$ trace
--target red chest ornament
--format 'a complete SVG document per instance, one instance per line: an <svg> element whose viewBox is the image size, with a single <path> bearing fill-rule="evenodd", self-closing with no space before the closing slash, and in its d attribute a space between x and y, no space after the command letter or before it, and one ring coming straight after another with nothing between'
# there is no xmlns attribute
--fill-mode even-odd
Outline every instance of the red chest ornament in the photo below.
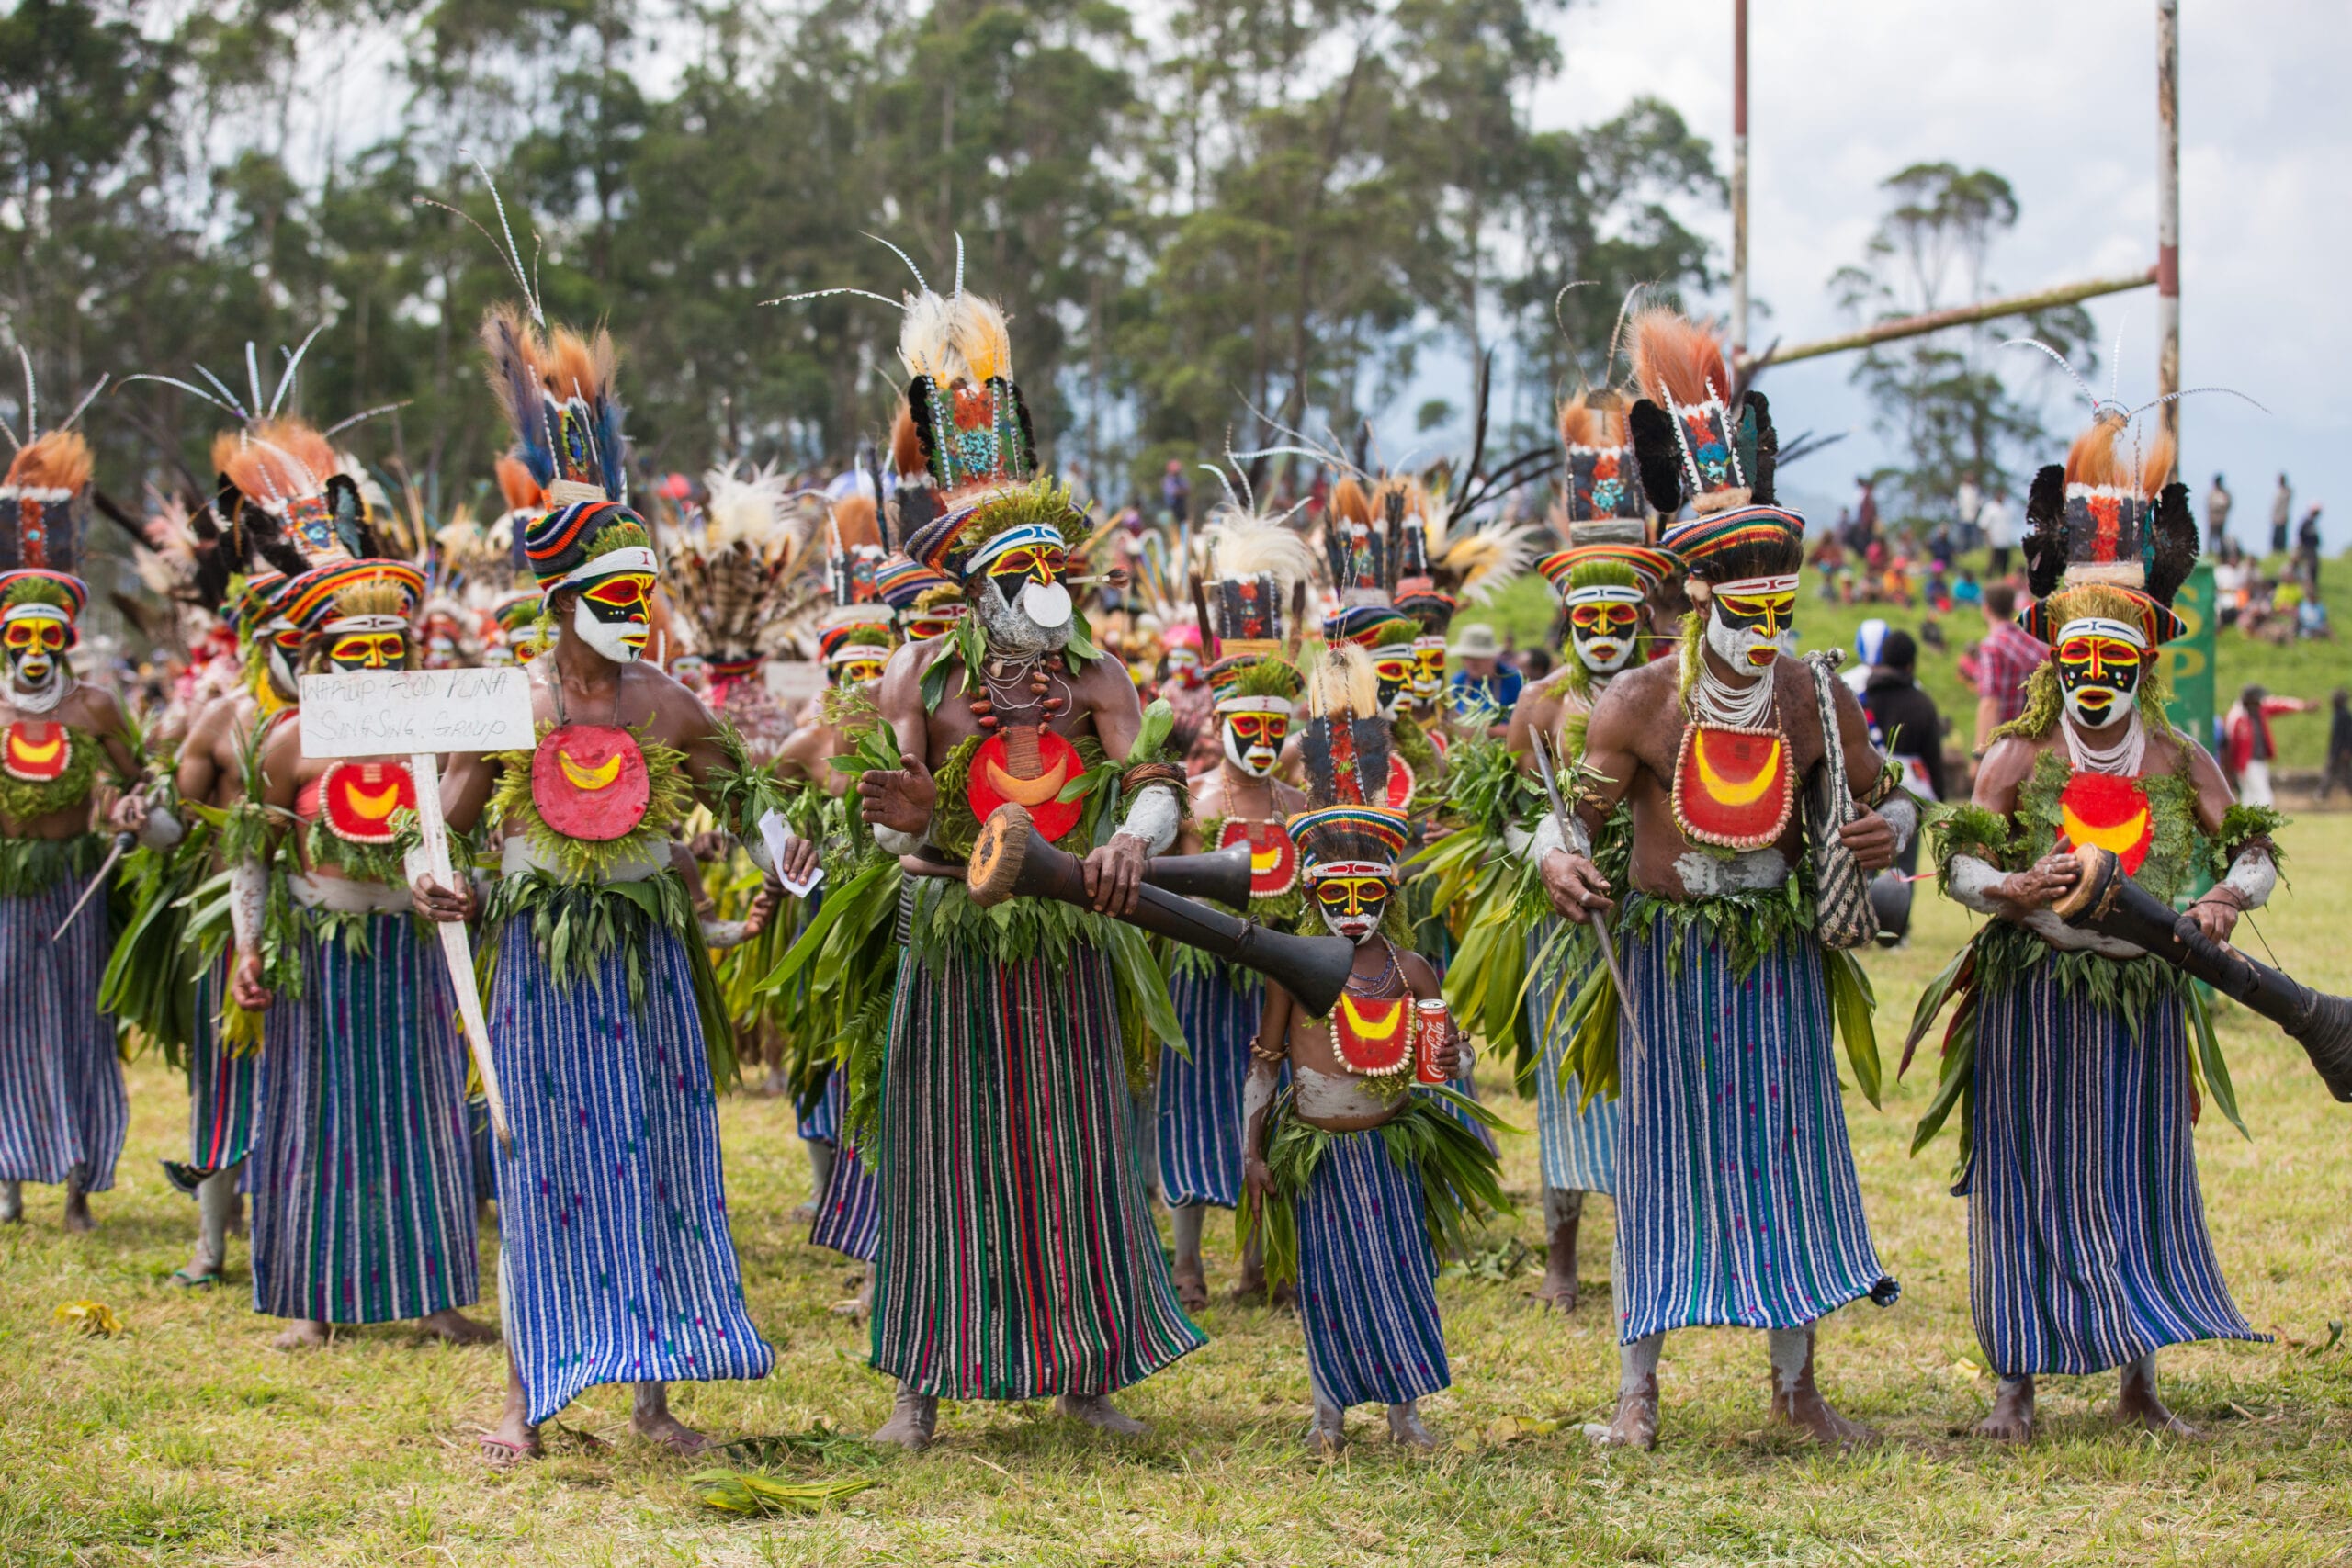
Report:
<svg viewBox="0 0 2352 1568"><path fill-rule="evenodd" d="M646 761L634 738L625 729L610 726L567 725L550 731L540 742L533 757L530 783L534 803L547 825L567 837L588 841L610 841L626 837L641 823L650 803L650 780Z"/></svg>
<svg viewBox="0 0 2352 1568"><path fill-rule="evenodd" d="M2153 815L2140 779L2096 773L2074 772L2060 796L2061 831L2056 847L2061 852L2093 844L2115 853L2126 875L2135 873L2145 861L2153 838Z"/></svg>
<svg viewBox="0 0 2352 1568"><path fill-rule="evenodd" d="M10 777L28 783L45 783L62 777L71 762L73 752L71 734L62 725L39 721L23 721L8 724L0 750L0 768Z"/></svg>
<svg viewBox="0 0 2352 1568"><path fill-rule="evenodd" d="M977 820L985 823L998 807L1009 802L1022 805L1030 814L1035 829L1049 841L1057 841L1080 822L1083 801L1058 801L1058 793L1085 771L1083 763L1071 741L1047 728L1025 724L989 734L973 752L966 790L967 801Z"/></svg>
<svg viewBox="0 0 2352 1568"><path fill-rule="evenodd" d="M1788 826L1794 806L1794 783L1786 737L1777 730L1740 728L1690 723L1685 726L1674 775L1671 805L1676 818L1687 837L1696 842L1743 851L1765 848L1777 841Z"/></svg>
<svg viewBox="0 0 2352 1568"><path fill-rule="evenodd" d="M344 761L334 764L319 781L320 817L334 838L355 844L385 844L395 839L393 822L399 811L416 807L414 784L405 764Z"/></svg>
<svg viewBox="0 0 2352 1568"><path fill-rule="evenodd" d="M1223 849L1246 841L1251 852L1251 897L1256 898L1276 897L1291 891L1297 880L1297 856L1295 847L1282 821L1256 822L1228 818L1223 825L1216 848Z"/></svg>
<svg viewBox="0 0 2352 1568"><path fill-rule="evenodd" d="M1392 751L1390 768L1385 794L1385 804L1395 810L1409 810L1417 782L1414 772L1402 756Z"/></svg>
<svg viewBox="0 0 2352 1568"><path fill-rule="evenodd" d="M1358 1076L1388 1077L1413 1066L1416 1034L1411 997L1363 998L1343 993L1332 1014L1334 1043L1341 1062Z"/></svg>

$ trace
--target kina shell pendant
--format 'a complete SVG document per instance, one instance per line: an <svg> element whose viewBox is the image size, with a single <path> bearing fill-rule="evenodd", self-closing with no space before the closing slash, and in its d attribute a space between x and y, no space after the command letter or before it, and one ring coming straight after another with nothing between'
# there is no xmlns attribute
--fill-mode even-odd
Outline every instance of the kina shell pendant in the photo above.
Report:
<svg viewBox="0 0 2352 1568"><path fill-rule="evenodd" d="M533 758L530 784L534 804L548 827L567 837L586 841L612 841L628 836L641 823L650 804L650 779L646 760L634 737L628 730L611 726L567 725L550 731L537 745Z"/></svg>
<svg viewBox="0 0 2352 1568"><path fill-rule="evenodd" d="M400 809L415 809L416 798L413 779L405 764L395 762L343 762L333 765L320 780L321 814L331 833L341 841L362 845L388 844L397 837L392 824Z"/></svg>
<svg viewBox="0 0 2352 1568"><path fill-rule="evenodd" d="M9 724L5 731L5 746L0 748L0 767L11 777L27 783L47 783L63 776L71 762L73 754L72 733L62 724L25 720Z"/></svg>
<svg viewBox="0 0 2352 1568"><path fill-rule="evenodd" d="M1274 897L1289 892L1295 886L1297 874L1297 852L1282 820L1254 821L1239 818L1227 818L1219 833L1218 850L1247 842L1251 853L1251 897Z"/></svg>
<svg viewBox="0 0 2352 1568"><path fill-rule="evenodd" d="M1674 817L1687 838L1695 842L1742 851L1759 850L1773 845L1786 829L1793 813L1795 792L1787 739L1780 730L1694 724L1685 726L1674 773L1671 801Z"/></svg>
<svg viewBox="0 0 2352 1568"><path fill-rule="evenodd" d="M1395 1076L1414 1065L1414 1012L1411 997L1362 998L1343 993L1332 1014L1334 1043L1340 1061L1358 1076L1378 1077Z"/></svg>

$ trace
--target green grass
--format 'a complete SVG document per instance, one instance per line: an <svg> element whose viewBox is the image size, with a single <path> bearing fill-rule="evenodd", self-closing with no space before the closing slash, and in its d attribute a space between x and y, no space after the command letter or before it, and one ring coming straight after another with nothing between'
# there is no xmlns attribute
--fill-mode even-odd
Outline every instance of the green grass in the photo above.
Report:
<svg viewBox="0 0 2352 1568"><path fill-rule="evenodd" d="M1609 1409L1616 1371L1607 1292L1610 1205L1595 1202L1581 1251L1587 1304L1572 1320L1539 1315L1516 1281L1441 1283L1456 1386L1428 1402L1430 1421L1458 1445L1430 1460L1396 1455L1359 1411L1356 1446L1338 1463L1312 1463L1299 1447L1307 1385L1295 1320L1220 1303L1204 1315L1210 1346L1125 1397L1155 1435L1132 1448L1092 1438L1035 1406L949 1406L941 1446L923 1457L844 1453L797 1472L871 1474L879 1484L812 1518L749 1522L704 1509L685 1480L698 1465L661 1458L627 1438L625 1392L596 1390L563 1416L548 1460L503 1477L483 1472L470 1442L499 1407L500 1353L426 1346L399 1328L352 1332L328 1352L291 1358L267 1348L276 1325L250 1313L240 1243L232 1290L191 1297L162 1282L184 1255L194 1207L166 1190L154 1165L185 1137L182 1087L154 1064L134 1067L131 1145L94 1237L62 1234L54 1190L28 1190L30 1224L0 1234L0 1559L12 1564L714 1564L903 1562L2300 1563L2344 1560L2352 1531L2352 1348L2320 1348L2352 1313L2352 1139L2298 1050L2265 1022L2233 1011L2222 1022L2253 1142L2209 1116L2198 1137L2209 1210L2225 1274L2250 1319L2282 1343L2184 1348L2163 1357L2166 1395L2212 1438L2192 1445L2116 1432L2102 1418L2112 1378L2047 1380L2044 1439L2022 1452L1969 1439L1990 1392L1968 1324L1963 1206L1946 1194L1951 1137L1914 1161L1904 1153L1934 1074L1924 1060L1879 1110L1847 1097L1866 1202L1882 1255L1905 1289L1895 1308L1849 1307L1825 1326L1820 1365L1830 1397L1887 1434L1875 1450L1825 1458L1762 1427L1767 1372L1759 1336L1724 1330L1674 1336L1664 1364L1665 1436L1655 1456L1594 1452L1575 1429ZM864 1366L865 1335L827 1309L852 1289L851 1272L784 1218L807 1179L787 1106L740 1096L723 1104L731 1202L753 1314L781 1349L769 1381L681 1388L681 1413L724 1435L869 1429L886 1415L889 1390ZM2328 989L2352 992L2352 845L2316 821L2287 834L2292 886L2260 922L2293 974ZM1871 956L1890 1058L1919 986L1965 934L1960 910L1928 898L1911 949ZM81 1297L110 1303L127 1325L117 1340L87 1339L51 1325L53 1306ZM1537 1244L1532 1136L1506 1140L1506 1174L1525 1212L1510 1233ZM1231 1280L1230 1232L1212 1235L1212 1279ZM1532 1129L1534 1108L1489 1087L1513 1121ZM1561 1428L1513 1437L1506 1416Z"/></svg>
<svg viewBox="0 0 2352 1568"><path fill-rule="evenodd" d="M2352 684L2352 642L2301 642L2280 647L2245 637L2231 627L2216 634L2217 708L2226 710L2243 686L2251 682L2276 694L2305 697L2324 705L2316 713L2279 716L2273 723L2283 765L2290 770L2317 770L2324 762L2328 721L2324 705L2334 687ZM1960 679L1956 664L1962 651L1984 635L1982 612L1959 607L1948 616L1883 605L1842 605L1820 601L1809 582L1800 593L1797 629L1806 648L1840 647L1851 653L1854 636L1864 620L1876 617L1917 637L1925 619L1939 619L1948 644L1942 652L1920 643L1917 678L1952 726L1951 739L1965 753L1973 739L1976 696ZM1544 580L1530 575L1507 586L1489 605L1463 610L1455 625L1485 622L1526 646L1547 637L1556 613L1556 599ZM2352 581L2352 555L2324 565L2322 584ZM1984 560L1972 558L1981 576Z"/></svg>

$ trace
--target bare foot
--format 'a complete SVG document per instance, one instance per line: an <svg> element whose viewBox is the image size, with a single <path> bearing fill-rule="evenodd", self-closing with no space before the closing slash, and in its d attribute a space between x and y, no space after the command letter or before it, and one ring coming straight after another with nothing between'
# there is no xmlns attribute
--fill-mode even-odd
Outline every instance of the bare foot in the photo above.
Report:
<svg viewBox="0 0 2352 1568"><path fill-rule="evenodd" d="M1253 1269L1246 1267L1229 1292L1229 1299L1238 1304L1262 1304L1268 1298L1267 1285L1262 1268Z"/></svg>
<svg viewBox="0 0 2352 1568"><path fill-rule="evenodd" d="M1295 1310L1296 1288L1295 1283L1286 1282L1272 1287L1268 1298L1270 1306L1278 1310Z"/></svg>
<svg viewBox="0 0 2352 1568"><path fill-rule="evenodd" d="M1335 1457L1348 1445L1344 1430L1344 1411L1317 1403L1306 1443L1311 1454L1324 1458Z"/></svg>
<svg viewBox="0 0 2352 1568"><path fill-rule="evenodd" d="M1189 1313L1205 1309L1209 1303L1209 1292L1204 1271L1197 1264L1189 1269L1180 1265L1174 1272L1173 1280L1180 1305Z"/></svg>
<svg viewBox="0 0 2352 1568"><path fill-rule="evenodd" d="M1659 1421L1658 1393L1654 1377L1640 1390L1631 1393L1621 1393L1612 1422L1596 1432L1587 1427L1600 1446L1630 1448L1645 1451L1653 1450L1657 1447Z"/></svg>
<svg viewBox="0 0 2352 1568"><path fill-rule="evenodd" d="M2115 1418L2120 1425L2136 1426L2161 1435L2186 1439L2200 1439L2206 1435L2171 1412L2157 1396L2153 1354L2125 1365L2121 1370Z"/></svg>
<svg viewBox="0 0 2352 1568"><path fill-rule="evenodd" d="M1439 1438L1419 1420L1416 1402L1409 1401L1400 1404L1391 1405L1386 1413L1392 1442L1401 1446L1408 1446L1425 1450L1434 1450L1440 1446Z"/></svg>
<svg viewBox="0 0 2352 1568"><path fill-rule="evenodd" d="M1792 1393L1774 1395L1769 1422L1792 1426L1818 1445L1841 1450L1876 1442L1880 1436L1873 1428L1844 1416L1825 1400L1807 1376L1804 1385Z"/></svg>
<svg viewBox="0 0 2352 1568"><path fill-rule="evenodd" d="M501 1336L499 1330L469 1319L455 1307L432 1313L418 1321L419 1328L429 1336L455 1345L482 1345L499 1343Z"/></svg>
<svg viewBox="0 0 2352 1568"><path fill-rule="evenodd" d="M1145 1424L1117 1410L1103 1394L1076 1395L1068 1393L1057 1396L1053 1406L1057 1415L1079 1420L1113 1435L1130 1438L1143 1436L1148 1429Z"/></svg>
<svg viewBox="0 0 2352 1568"><path fill-rule="evenodd" d="M1990 1413L1973 1428L1973 1435L1989 1440L2023 1444L2033 1440L2036 1424L2036 1388L2031 1376L2000 1380Z"/></svg>
<svg viewBox="0 0 2352 1568"><path fill-rule="evenodd" d="M897 1393L891 1417L870 1436L873 1442L896 1444L911 1451L922 1451L933 1441L937 1415L937 1397L917 1393L902 1382Z"/></svg>
<svg viewBox="0 0 2352 1568"><path fill-rule="evenodd" d="M796 1224L806 1224L813 1222L817 1213L817 1207L814 1199L796 1204L788 1213L787 1219Z"/></svg>
<svg viewBox="0 0 2352 1568"><path fill-rule="evenodd" d="M1532 1294L1533 1299L1546 1307L1555 1307L1564 1314L1574 1314L1579 1303L1579 1285L1571 1262L1566 1263L1565 1274L1560 1264L1548 1264L1544 1277Z"/></svg>
<svg viewBox="0 0 2352 1568"><path fill-rule="evenodd" d="M17 1180L0 1181L0 1224L22 1224L24 1220L21 1181Z"/></svg>
<svg viewBox="0 0 2352 1568"><path fill-rule="evenodd" d="M1547 1234L1545 1274L1532 1296L1540 1303L1572 1314L1579 1302L1579 1284L1577 1269L1577 1249L1584 1194L1580 1191L1550 1189L1544 1194L1546 1213L1551 1221Z"/></svg>
<svg viewBox="0 0 2352 1568"><path fill-rule="evenodd" d="M62 1227L70 1233L92 1233L97 1229L97 1224L90 1210L88 1194L77 1187L68 1186L62 1215Z"/></svg>
<svg viewBox="0 0 2352 1568"><path fill-rule="evenodd" d="M702 1454L719 1446L715 1440L684 1425L670 1412L664 1382L641 1382L635 1385L630 1430L636 1436L666 1448L682 1458Z"/></svg>
<svg viewBox="0 0 2352 1568"><path fill-rule="evenodd" d="M272 1348L283 1351L325 1348L330 1344L330 1328L325 1322L315 1320L297 1320L272 1341Z"/></svg>
<svg viewBox="0 0 2352 1568"><path fill-rule="evenodd" d="M865 1268L858 1291L852 1298L831 1304L831 1314L862 1322L871 1315L874 1282L873 1270L870 1265Z"/></svg>

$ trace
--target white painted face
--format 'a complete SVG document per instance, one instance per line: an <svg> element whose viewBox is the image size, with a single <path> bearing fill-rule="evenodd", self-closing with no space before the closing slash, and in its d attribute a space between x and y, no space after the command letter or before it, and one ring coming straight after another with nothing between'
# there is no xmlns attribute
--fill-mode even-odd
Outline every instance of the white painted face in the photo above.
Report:
<svg viewBox="0 0 2352 1568"><path fill-rule="evenodd" d="M1052 590L1060 596L1058 604L1049 598L1045 607L1048 613L1059 610L1059 619L1050 623L1040 621L1030 613L1030 593L1043 585L1031 581L1008 599L1003 580L992 576L983 579L975 606L991 650L1000 655L1022 659L1066 646L1071 627L1067 590L1055 583Z"/></svg>
<svg viewBox="0 0 2352 1568"><path fill-rule="evenodd" d="M1641 604L1613 601L1595 601L1572 604L1568 610L1570 643L1580 663L1594 674L1605 676L1617 672L1629 662L1636 648L1643 610Z"/></svg>
<svg viewBox="0 0 2352 1568"><path fill-rule="evenodd" d="M1704 632L1707 644L1738 675L1753 678L1766 672L1778 658L1796 654L1796 637L1792 628L1774 634L1757 626L1736 626L1726 624L1719 612L1710 611Z"/></svg>
<svg viewBox="0 0 2352 1568"><path fill-rule="evenodd" d="M1284 710L1248 709L1225 712L1218 716L1225 759L1233 766L1253 778L1268 777L1279 762L1281 749L1287 735L1290 715Z"/></svg>
<svg viewBox="0 0 2352 1568"><path fill-rule="evenodd" d="M1393 877L1340 874L1325 876L1313 883L1312 891L1317 911L1329 931L1360 946L1378 933L1385 911L1396 890Z"/></svg>

